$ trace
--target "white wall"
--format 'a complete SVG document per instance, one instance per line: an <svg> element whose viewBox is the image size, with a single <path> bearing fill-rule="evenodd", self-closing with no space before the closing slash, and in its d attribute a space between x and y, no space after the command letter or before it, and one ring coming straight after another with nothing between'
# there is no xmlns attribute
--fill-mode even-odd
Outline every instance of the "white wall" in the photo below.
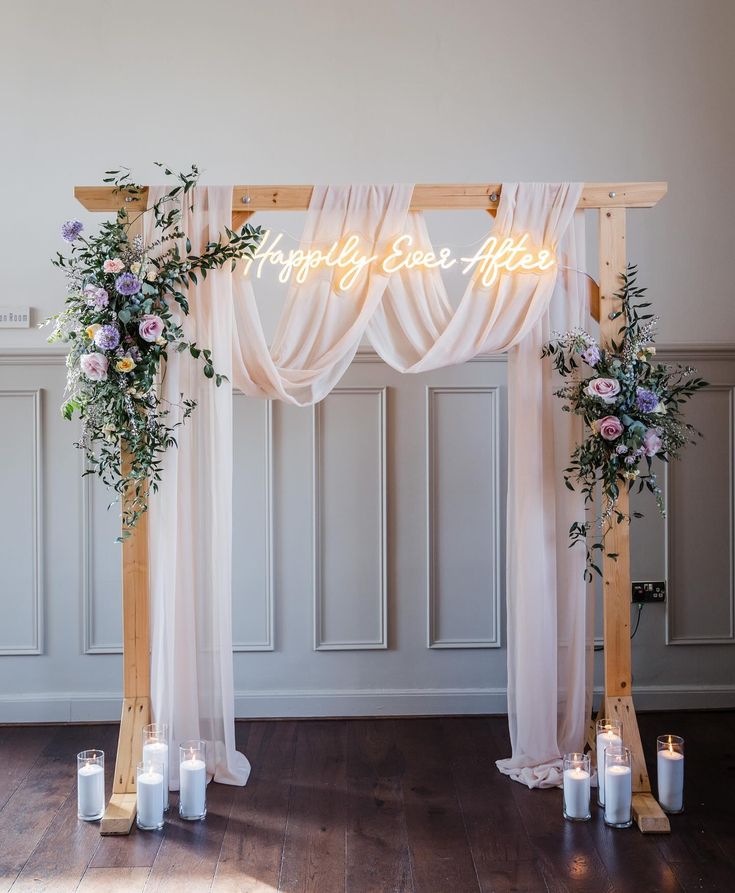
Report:
<svg viewBox="0 0 735 893"><path fill-rule="evenodd" d="M72 199L73 185L97 183L108 166L127 163L146 182L157 180L153 159L181 167L197 160L208 182L476 182L512 179L669 180L669 195L655 210L630 213L629 249L662 312L660 338L697 362L719 387L697 409L709 437L675 476L678 526L669 535L672 599L668 608L647 608L636 646L636 686L648 690L651 703L731 703L735 686L733 581L732 452L735 322L729 264L733 194L731 170L735 142L733 106L735 5L728 0L680 0L449 2L194 3L183 0L117 5L90 0L1 4L0 41L3 212L0 216L3 291L0 304L30 304L38 322L63 301L63 283L45 259L60 247L58 224L73 215L94 224ZM0 332L0 474L5 506L2 527L6 567L0 571L0 649L24 653L0 657L0 719L115 716L119 671L118 636L116 552L110 547L104 515L95 553L86 523L72 429L57 417L64 368L39 356L46 336L34 329ZM398 709L502 709L505 649L432 650L426 664L423 557L417 552L400 579L389 577L388 644L399 630L416 640L412 671L392 664L391 648L362 656L354 677L342 680L345 697L322 701L344 714L358 689L368 710L378 710L370 689L398 691L392 702ZM291 586L292 599L309 567L308 549L282 534L275 535L275 652L242 651L235 656L241 712L307 712L288 694L301 660L315 660L304 681L318 693L330 689L329 654L298 652L299 622L310 623L312 591L303 586L304 615L295 615L291 631L278 625L278 593ZM502 364L478 364L420 385L412 397L381 363L354 366L344 386L389 387L423 425L426 387L504 387ZM275 409L274 524L301 495L298 445L311 443L310 418ZM633 575L660 576L666 571L664 526L652 521L641 530ZM484 214L431 215L436 241L465 245L481 236ZM243 643L267 642L265 571L249 587L261 606L235 616ZM425 480L402 491L393 497L424 524ZM272 326L280 296L265 290L260 307ZM388 413L388 440L401 437L401 417ZM476 444L477 427L467 419L462 444ZM426 696L408 704L399 693L424 687ZM297 234L299 215L284 215L280 224ZM415 588L397 606L399 579ZM80 562L93 556L85 588ZM251 462L263 446L253 440L246 457ZM245 691L265 692L257 704ZM103 507L95 497L91 518Z"/></svg>

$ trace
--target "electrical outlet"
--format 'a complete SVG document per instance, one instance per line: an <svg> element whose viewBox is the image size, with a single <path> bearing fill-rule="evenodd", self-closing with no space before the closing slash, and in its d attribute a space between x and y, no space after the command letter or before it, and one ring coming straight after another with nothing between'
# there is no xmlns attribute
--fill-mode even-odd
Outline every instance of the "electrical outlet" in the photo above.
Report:
<svg viewBox="0 0 735 893"><path fill-rule="evenodd" d="M632 583L632 603L664 603L666 599L666 581L636 581Z"/></svg>

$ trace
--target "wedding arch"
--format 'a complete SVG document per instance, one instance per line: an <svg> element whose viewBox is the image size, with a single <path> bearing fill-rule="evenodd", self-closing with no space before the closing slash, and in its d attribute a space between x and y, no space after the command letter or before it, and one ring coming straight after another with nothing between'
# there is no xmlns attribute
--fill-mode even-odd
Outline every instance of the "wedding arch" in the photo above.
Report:
<svg viewBox="0 0 735 893"><path fill-rule="evenodd" d="M385 361L402 372L419 372L465 361L480 353L509 351L510 448L508 593L509 711L513 755L498 768L530 786L556 785L561 744L584 741L589 715L584 618L583 559L565 543L569 521L579 517L579 495L566 494L557 471L577 433L572 417L550 426L551 378L539 355L551 310L561 315L563 328L583 326L589 311L599 321L602 342L616 338L621 322L616 294L626 262L626 210L652 207L666 194L666 183L436 185L371 187L249 186L196 188L192 207L183 210L202 244L223 225L238 227L260 210L309 211L302 244L328 246L359 232L382 258L399 233L425 248L421 268L363 263L361 279L346 302L333 277L340 257L321 251L321 272L291 287L273 345L266 345L249 278L223 271L196 285L192 324L198 338L232 353L223 370L245 394L303 405L323 399L348 368L364 334ZM235 750L227 541L231 544L231 508L227 510L227 449L231 476L231 388L195 390L201 400L198 439L182 433L182 449L169 451L166 486L122 545L124 702L111 800L101 824L101 834L128 834L136 812L135 768L141 756L141 731L152 713L151 662L153 666L153 711L158 721L175 709L194 736L215 741L214 780L243 784L250 766ZM609 534L603 564L605 693L601 712L622 722L624 738L633 751L633 813L641 832L668 832L668 820L651 794L632 697L630 629L630 565L628 524L615 524ZM473 277L455 311L444 292L438 255L430 255L423 210L482 209L497 217L493 229L500 237L528 234L538 247L552 247L558 262L553 268L507 266L503 277ZM76 187L75 196L90 211L145 210L158 194L156 186L128 196L107 187ZM585 237L579 210L595 209L599 216L599 291L581 284L576 257ZM173 658L178 639L196 635L197 625L206 627L212 654L178 689ZM173 396L188 374L174 359L163 384ZM203 544L190 514L202 507L212 528ZM196 585L208 581L219 595L200 617L204 598ZM539 661L541 686L530 684L529 657ZM220 501L202 494L198 471L213 474L207 485ZM219 697L199 698L202 679ZM620 493L617 509L628 515L627 493ZM165 572L184 562L188 565L180 575ZM538 549L532 562L521 549ZM531 545L521 546L521 528Z"/></svg>

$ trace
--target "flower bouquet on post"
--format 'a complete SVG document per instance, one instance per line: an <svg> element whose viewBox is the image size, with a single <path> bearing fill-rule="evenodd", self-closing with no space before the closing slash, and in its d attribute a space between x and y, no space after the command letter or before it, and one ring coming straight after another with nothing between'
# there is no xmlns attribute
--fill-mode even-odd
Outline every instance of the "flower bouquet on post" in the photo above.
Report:
<svg viewBox="0 0 735 893"><path fill-rule="evenodd" d="M68 343L66 391L61 413L70 420L77 411L82 421L82 437L76 445L85 452L89 473L95 473L119 495L125 493L122 518L126 534L146 510L149 490L155 491L161 478L162 454L176 443L176 428L187 420L197 404L182 394L178 406L166 405L155 386L170 351L188 351L194 359L202 361L202 373L218 387L225 377L216 371L210 350L186 339L179 314L189 315L188 288L213 270L252 256L263 235L260 228L246 224L237 232L227 228L216 242L209 242L200 255L192 253L191 241L181 229L181 203L189 200L200 173L194 164L189 172L176 174L160 164L166 175L175 177L175 185L143 214L153 214L155 239L147 245L139 235L129 238L132 219L124 205L114 220L103 223L97 233L86 237L80 221L66 221L60 231L71 247L69 256L58 253L52 262L66 273L67 295L64 310L46 322L55 324L49 340ZM139 197L143 188L133 182L127 169L108 171L105 180L125 197ZM121 445L124 440L126 462L121 464Z"/></svg>
<svg viewBox="0 0 735 893"><path fill-rule="evenodd" d="M584 417L586 437L574 450L564 476L566 486L572 490L580 488L587 504L592 503L599 482L604 507L596 522L578 521L570 526L570 544L585 543L587 558L585 577L591 580L593 572L602 574L594 553L604 549L605 535L611 524L628 522L629 518L617 507L621 487L647 489L654 495L661 514L665 514L663 498L653 465L655 457L665 462L678 457L681 449L700 434L683 419L683 406L693 394L708 384L692 368L655 362L655 328L658 317L647 311L651 304L641 300L647 290L636 285L637 267L630 265L621 276L622 287L615 297L621 301L621 309L611 314L611 319L622 318L619 339L602 348L588 332L580 330L553 334L552 340L543 348L542 356L551 357L557 372L569 382L554 392L564 401L563 410ZM600 533L596 540L590 533L599 526ZM641 512L634 512L633 517L642 517Z"/></svg>

